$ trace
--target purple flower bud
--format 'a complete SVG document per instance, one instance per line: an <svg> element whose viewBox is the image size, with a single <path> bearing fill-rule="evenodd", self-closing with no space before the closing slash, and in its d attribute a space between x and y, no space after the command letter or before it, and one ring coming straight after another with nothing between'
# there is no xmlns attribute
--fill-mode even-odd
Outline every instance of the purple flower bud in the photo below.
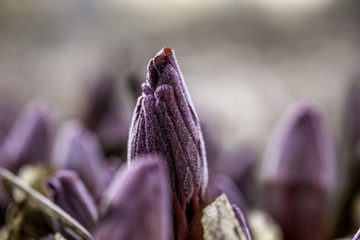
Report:
<svg viewBox="0 0 360 240"><path fill-rule="evenodd" d="M208 175L204 144L199 121L188 93L181 73L176 61L175 55L173 50L169 48L164 48L149 62L148 69L147 82L142 85L143 94L139 98L134 113L129 136L128 149L128 161L133 162L139 156L153 153L157 153L164 156L166 169L172 190L176 195L182 205L195 197L201 200L206 190L208 181Z"/></svg>
<svg viewBox="0 0 360 240"><path fill-rule="evenodd" d="M87 130L77 121L71 121L67 123L60 129L55 142L53 156L52 160L55 166L62 168L71 169L77 171L79 175L91 193L98 191L102 186L104 177L102 173L102 167L101 162L104 158L101 151L97 138Z"/></svg>
<svg viewBox="0 0 360 240"><path fill-rule="evenodd" d="M360 156L355 156L359 154L358 148L360 139L360 84L360 80L356 79L353 83L349 89L348 93L345 95L347 96L345 108L344 129L344 141L346 146L346 151L350 151L351 154L356 155L352 157L360 158Z"/></svg>
<svg viewBox="0 0 360 240"><path fill-rule="evenodd" d="M341 172L343 174L339 177L340 185L344 186L343 192L345 193L341 201L341 210L340 215L337 221L338 223L335 232L335 236L343 236L356 230L358 226L354 212L354 205L356 205L357 197L360 187L360 177L359 173L360 169L360 114L360 81L358 76L349 88L346 97L345 109L344 114L345 114L342 131L343 135L342 144L342 156L344 161L341 162L341 169L346 170Z"/></svg>
<svg viewBox="0 0 360 240"><path fill-rule="evenodd" d="M353 240L360 240L360 229L359 229L352 239Z"/></svg>
<svg viewBox="0 0 360 240"><path fill-rule="evenodd" d="M82 117L85 126L93 131L97 136L105 151L113 153L118 152L122 153L126 151L129 129L128 130L130 113L129 109L122 106L116 98L116 78L111 74L103 72L95 79L86 86L85 87L86 93L85 91L84 103L81 110L83 112Z"/></svg>
<svg viewBox="0 0 360 240"><path fill-rule="evenodd" d="M257 199L256 188L256 173L255 173L257 161L257 157L254 151L249 147L237 147L236 149L232 149L229 151L225 151L219 154L218 160L214 165L209 167L211 172L218 172L228 176L233 180L240 190L244 197L248 206L252 206L255 205Z"/></svg>
<svg viewBox="0 0 360 240"><path fill-rule="evenodd" d="M50 154L52 142L54 122L49 109L44 103L37 101L32 101L26 105L18 117L3 145L3 153L5 157L5 166L14 172L17 172L22 165L31 164L44 163L50 160Z"/></svg>
<svg viewBox="0 0 360 240"><path fill-rule="evenodd" d="M95 232L95 239L99 240L108 239L106 240L129 239L153 239L166 240L170 239L171 233L171 225L169 188L166 182L165 174L161 166L161 163L157 156L148 156L138 161L127 169L124 165L118 172L104 194L101 204L104 215L103 220L98 228Z"/></svg>
<svg viewBox="0 0 360 240"><path fill-rule="evenodd" d="M252 239L250 233L249 229L246 222L245 218L242 212L239 207L234 204L232 204L233 210L239 222L241 228L244 234L246 239L243 240L250 240Z"/></svg>
<svg viewBox="0 0 360 240"><path fill-rule="evenodd" d="M90 129L95 130L102 120L107 113L113 108L115 97L115 79L112 75L105 73L101 73L95 80L86 86L87 88L85 103L83 116L85 125Z"/></svg>
<svg viewBox="0 0 360 240"><path fill-rule="evenodd" d="M264 160L262 175L267 187L267 196L265 200L270 213L274 219L278 221L282 228L284 233L284 239L290 239L294 240L301 239L317 240L327 238L326 233L324 220L328 205L329 193L333 192L336 178L335 173L336 162L335 159L335 150L329 130L323 115L315 108L309 105L301 103L294 106L283 118L273 136L270 140Z"/></svg>
<svg viewBox="0 0 360 240"><path fill-rule="evenodd" d="M75 172L67 170L59 170L54 177L48 180L46 184L47 189L50 197L54 203L58 205L62 208L89 230L94 228L98 218L97 213L96 207L94 201L89 193L86 189L82 181L80 180Z"/></svg>

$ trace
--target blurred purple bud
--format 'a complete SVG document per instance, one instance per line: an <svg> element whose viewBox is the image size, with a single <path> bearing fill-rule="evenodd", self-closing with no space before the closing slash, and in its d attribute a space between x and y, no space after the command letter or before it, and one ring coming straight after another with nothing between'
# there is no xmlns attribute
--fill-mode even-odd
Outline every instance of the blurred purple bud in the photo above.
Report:
<svg viewBox="0 0 360 240"><path fill-rule="evenodd" d="M205 119L205 124L203 120L201 123L201 128L204 141L207 162L209 166L209 168L211 168L210 166L215 162L218 156L219 150L220 147L215 138L217 138L211 134L215 134L212 130L216 129L216 125L211 123L210 123L209 119L211 119L211 117L206 114L201 114L199 115L201 119Z"/></svg>
<svg viewBox="0 0 360 240"><path fill-rule="evenodd" d="M5 140L3 147L3 153L5 157L5 166L13 172L17 172L22 165L30 164L45 163L49 161L53 135L54 121L49 108L45 103L38 101L33 101L28 103L18 116L16 121Z"/></svg>
<svg viewBox="0 0 360 240"><path fill-rule="evenodd" d="M140 159L128 168L124 166L118 171L112 182L105 192L101 204L104 215L103 220L95 232L95 239L99 240L108 239L106 240L129 239L140 240L151 239L167 240L171 237L171 224L169 188L166 182L165 174L158 156L148 156Z"/></svg>
<svg viewBox="0 0 360 240"><path fill-rule="evenodd" d="M87 187L92 194L97 191L102 187L104 177L102 173L102 167L101 163L104 158L100 147L97 138L87 130L77 121L70 121L63 126L59 131L55 142L52 161L56 167L70 169L77 171L80 177L84 182Z"/></svg>
<svg viewBox="0 0 360 240"><path fill-rule="evenodd" d="M329 194L333 192L336 178L335 173L336 164L335 155L335 150L329 130L323 115L315 108L307 104L301 103L293 106L287 114L283 118L270 141L264 159L262 175L264 181L267 187L267 196L265 200L270 213L274 219L278 221L282 228L284 233L284 239L290 239L294 240L307 239L311 240L325 239L327 234L325 228L325 215L328 206Z"/></svg>
<svg viewBox="0 0 360 240"><path fill-rule="evenodd" d="M115 77L107 73L101 73L96 79L86 86L87 90L85 98L85 105L83 109L84 110L83 117L85 125L90 129L94 130L99 124L107 113L107 112L111 110L114 104L115 96Z"/></svg>
<svg viewBox="0 0 360 240"><path fill-rule="evenodd" d="M128 162L134 162L138 156L154 153L158 153L165 157L165 165L172 191L176 193L181 205L190 201L193 197L201 200L206 190L208 181L208 172L204 144L199 121L190 98L179 68L177 64L174 51L170 48L164 48L149 62L148 69L147 82L142 85L143 95L139 97L137 105L135 109L130 130L128 146Z"/></svg>
<svg viewBox="0 0 360 240"><path fill-rule="evenodd" d="M341 210L340 215L337 221L338 223L335 232L335 236L343 236L356 230L358 226L354 212L354 207L356 204L356 199L360 189L360 177L359 173L360 169L360 79L358 75L354 80L355 80L350 86L346 94L346 100L344 109L343 130L342 128L343 138L341 142L342 146L342 157L345 161L341 161L339 181L339 186L344 186L343 189L344 195L341 200Z"/></svg>
<svg viewBox="0 0 360 240"><path fill-rule="evenodd" d="M98 137L101 144L107 152L115 153L121 153L125 151L127 143L129 130L128 131L130 111L122 106L116 97L116 78L111 74L103 72L87 86L84 99L84 103L82 107L84 125L95 133Z"/></svg>
<svg viewBox="0 0 360 240"><path fill-rule="evenodd" d="M350 153L359 155L360 139L360 84L360 80L356 79L353 83L346 95L347 97L345 107L344 130L345 135L344 137L344 141L346 145L346 150L352 152ZM354 156L359 158L360 156Z"/></svg>
<svg viewBox="0 0 360 240"><path fill-rule="evenodd" d="M243 240L250 240L252 239L250 233L249 229L246 222L245 218L242 212L239 207L235 204L232 204L232 207L236 217L237 217L238 220L241 228L245 236L245 239Z"/></svg>
<svg viewBox="0 0 360 240"><path fill-rule="evenodd" d="M75 172L68 170L59 170L54 177L47 181L46 185L50 198L53 202L59 206L67 212L86 228L90 230L94 228L98 218L97 211L94 201L89 193L86 189L82 181L80 180Z"/></svg>
<svg viewBox="0 0 360 240"><path fill-rule="evenodd" d="M12 124L14 120L15 114L14 108L14 104L10 102L6 99L0 99L0 144L1 146L4 142Z"/></svg>
<svg viewBox="0 0 360 240"><path fill-rule="evenodd" d="M226 194L230 202L237 205L241 207L241 209L246 209L246 206L245 201L243 195L231 178L226 175L222 174L211 174L209 180L209 188L212 199L215 199L224 193Z"/></svg>
<svg viewBox="0 0 360 240"><path fill-rule="evenodd" d="M221 173L228 176L233 180L240 190L244 197L248 206L255 206L257 198L256 191L256 178L255 174L257 159L255 152L252 148L248 147L239 147L229 151L225 151L219 154L218 159L212 166L209 166L210 172Z"/></svg>
<svg viewBox="0 0 360 240"><path fill-rule="evenodd" d="M359 229L352 239L353 240L360 240L360 229Z"/></svg>

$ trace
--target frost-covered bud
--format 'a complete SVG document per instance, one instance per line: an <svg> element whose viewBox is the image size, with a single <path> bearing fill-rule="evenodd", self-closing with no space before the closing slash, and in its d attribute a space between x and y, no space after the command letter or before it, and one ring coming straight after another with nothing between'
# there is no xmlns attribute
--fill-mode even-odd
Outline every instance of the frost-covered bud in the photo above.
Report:
<svg viewBox="0 0 360 240"><path fill-rule="evenodd" d="M96 207L93 199L85 187L82 181L78 178L77 174L73 171L67 170L59 170L53 178L49 179L46 184L47 190L52 201L63 209L82 224L85 227L90 230L94 228L97 221L98 216Z"/></svg>
<svg viewBox="0 0 360 240"><path fill-rule="evenodd" d="M325 229L325 216L329 201L329 194L334 191L336 178L335 170L336 166L335 149L329 129L322 114L315 108L308 104L300 103L295 105L289 110L280 123L273 136L269 141L268 147L264 159L262 173L262 177L265 183L267 196L264 198L268 209L273 218L279 223L283 230L284 234L284 239L290 239L294 240L307 239L312 240L325 239L327 233Z"/></svg>
<svg viewBox="0 0 360 240"><path fill-rule="evenodd" d="M6 139L3 146L4 166L13 172L17 172L23 165L30 164L44 164L50 160L50 153L52 145L53 137L54 120L48 107L45 103L38 101L32 101L26 105L17 118Z"/></svg>
<svg viewBox="0 0 360 240"><path fill-rule="evenodd" d="M143 94L138 100L134 113L129 135L128 150L128 162L134 162L138 156L155 153L162 155L164 157L166 170L172 190L176 195L182 205L194 198L201 199L203 196L207 187L208 179L208 173L204 145L199 120L196 114L187 90L181 73L176 61L175 55L173 50L169 48L164 48L149 62L147 80L142 86Z"/></svg>
<svg viewBox="0 0 360 240"><path fill-rule="evenodd" d="M170 239L172 226L171 221L170 209L171 209L169 193L169 187L166 182L165 173L157 156L148 156L140 159L135 163L128 167L124 166L119 170L104 194L101 204L102 211L104 215L101 224L96 230L94 235L96 240L116 240L120 239L149 240L155 239L162 240L166 240Z"/></svg>

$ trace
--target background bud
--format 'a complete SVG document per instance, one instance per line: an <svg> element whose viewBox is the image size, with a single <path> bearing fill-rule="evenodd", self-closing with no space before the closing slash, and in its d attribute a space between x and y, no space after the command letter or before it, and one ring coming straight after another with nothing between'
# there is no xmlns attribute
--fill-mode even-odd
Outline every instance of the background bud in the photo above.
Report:
<svg viewBox="0 0 360 240"><path fill-rule="evenodd" d="M94 201L89 193L86 189L82 182L74 171L64 170L59 170L54 177L48 180L46 184L49 195L53 202L62 208L78 221L86 228L90 230L94 228L98 218L97 211Z"/></svg>
<svg viewBox="0 0 360 240"><path fill-rule="evenodd" d="M97 139L94 135L87 130L77 121L68 121L59 131L55 142L52 161L56 167L70 169L77 171L80 177L92 194L102 187L104 177L102 171L102 167L103 155Z"/></svg>
<svg viewBox="0 0 360 240"><path fill-rule="evenodd" d="M14 172L17 172L21 166L28 164L32 164L45 163L49 161L53 138L54 121L48 107L45 103L38 101L32 101L26 105L17 118L6 139L3 146L3 152L5 160L5 167Z"/></svg>
<svg viewBox="0 0 360 240"><path fill-rule="evenodd" d="M157 156L148 156L139 160L128 168L124 166L118 171L112 182L104 194L101 204L104 215L102 223L95 232L95 239L100 240L106 239L110 240L125 239L151 239L167 240L170 239L171 231L171 226L169 192L164 173Z"/></svg>
<svg viewBox="0 0 360 240"><path fill-rule="evenodd" d="M285 115L269 142L263 165L262 177L267 187L265 200L268 209L273 218L278 221L284 233L284 240L291 239L291 240L302 239L325 239L327 236L325 219L325 214L328 210L329 194L333 192L336 178L335 173L336 164L335 157L335 149L327 126L323 115L315 108L308 104L300 103L293 106Z"/></svg>

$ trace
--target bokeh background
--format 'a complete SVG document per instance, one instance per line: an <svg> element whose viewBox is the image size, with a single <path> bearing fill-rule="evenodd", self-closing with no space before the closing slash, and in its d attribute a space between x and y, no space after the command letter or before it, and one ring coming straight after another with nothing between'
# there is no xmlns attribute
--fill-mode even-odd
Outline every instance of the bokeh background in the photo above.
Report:
<svg viewBox="0 0 360 240"><path fill-rule="evenodd" d="M77 115L87 83L104 71L116 75L119 98L123 105L123 112L130 117L135 104L129 90L130 84L139 83L138 90L140 95L140 83L145 79L147 62L165 45L174 48L187 85L200 118L209 128L209 132L223 148L244 144L263 150L268 136L280 115L291 102L298 99L305 99L319 104L328 116L336 137L340 137L342 114L346 89L359 73L360 54L359 50L360 40L360 2L356 0L223 0L173 1L157 0L153 1L129 0L64 0L60 1L38 0L32 1L0 0L0 96L3 103L10 104L15 111L19 110L25 102L35 97L45 99L53 106L59 119L68 119Z"/></svg>

